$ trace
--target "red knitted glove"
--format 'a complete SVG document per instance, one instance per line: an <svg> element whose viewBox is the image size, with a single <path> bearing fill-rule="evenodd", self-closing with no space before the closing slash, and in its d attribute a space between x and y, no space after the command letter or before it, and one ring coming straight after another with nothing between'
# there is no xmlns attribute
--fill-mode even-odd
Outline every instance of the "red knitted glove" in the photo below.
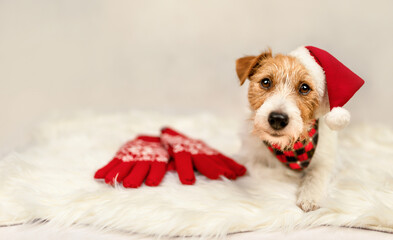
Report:
<svg viewBox="0 0 393 240"><path fill-rule="evenodd" d="M241 176L245 174L246 168L238 163L206 145L203 141L189 138L169 128L164 128L161 132L161 141L167 150L170 156L174 158L176 169L178 173L180 181L184 184L192 184L195 182L194 167L202 174L211 179L218 179L221 174L230 179L236 179L237 176Z"/></svg>
<svg viewBox="0 0 393 240"><path fill-rule="evenodd" d="M138 188L143 182L145 179L145 184L149 186L156 186L160 184L167 170L167 165L169 156L166 150L162 145L159 137L143 136L139 136L133 140L126 142L118 151L112 161L111 161L105 166L97 171L94 177L97 179L105 179L106 183L111 184L115 181L119 182L119 183L123 181L123 186L127 188Z"/></svg>

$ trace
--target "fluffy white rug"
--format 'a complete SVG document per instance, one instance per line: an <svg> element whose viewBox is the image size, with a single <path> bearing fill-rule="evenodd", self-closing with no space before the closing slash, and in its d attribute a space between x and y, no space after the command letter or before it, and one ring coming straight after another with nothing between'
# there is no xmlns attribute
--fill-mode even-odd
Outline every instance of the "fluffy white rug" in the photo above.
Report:
<svg viewBox="0 0 393 240"><path fill-rule="evenodd" d="M30 145L23 150L10 154L0 161L0 224L8 224L31 221L38 218L63 226L74 224L88 224L103 229L115 229L157 235L180 235L221 236L227 233L260 229L268 231L288 231L294 229L324 225L347 226L382 230L393 232L393 131L381 127L361 126L353 127L341 133L340 166L321 209L307 213L302 212L295 204L295 193L298 181L280 176L275 169L248 169L251 174L234 181L225 180L211 181L199 175L194 186L182 186L175 173L168 173L160 187L142 187L138 189L125 189L119 186L115 188L94 180L93 175L96 169L107 163L121 144L139 133L157 134L161 126L168 124L194 137L200 138L231 156L240 148L240 140L237 134L240 123L232 119L215 117L208 115L186 116L139 112L132 112L128 114L99 116L91 114L75 117L69 120L53 120L42 125Z"/></svg>

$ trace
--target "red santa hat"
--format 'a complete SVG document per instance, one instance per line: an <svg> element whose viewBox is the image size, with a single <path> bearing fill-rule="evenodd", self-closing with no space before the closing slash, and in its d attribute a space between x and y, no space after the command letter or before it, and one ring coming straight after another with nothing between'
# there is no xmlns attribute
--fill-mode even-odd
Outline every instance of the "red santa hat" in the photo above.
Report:
<svg viewBox="0 0 393 240"><path fill-rule="evenodd" d="M288 54L296 58L306 67L316 84L316 89L321 97L324 95L326 86L328 95L330 110L325 116L325 120L328 126L333 130L338 130L343 128L350 122L350 114L346 109L342 108L349 100L360 88L364 84L364 80L362 79L339 61L333 56L324 50L311 46L307 46L303 47L300 47Z"/></svg>

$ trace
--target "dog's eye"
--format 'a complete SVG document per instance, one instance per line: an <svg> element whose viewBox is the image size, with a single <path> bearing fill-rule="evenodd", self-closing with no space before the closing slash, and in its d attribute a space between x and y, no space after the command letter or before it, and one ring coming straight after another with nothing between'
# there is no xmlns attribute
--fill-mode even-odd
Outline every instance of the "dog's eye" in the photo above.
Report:
<svg viewBox="0 0 393 240"><path fill-rule="evenodd" d="M271 80L267 78L265 78L261 80L260 83L261 87L265 89L269 89L271 86Z"/></svg>
<svg viewBox="0 0 393 240"><path fill-rule="evenodd" d="M311 90L311 89L308 84L302 83L304 84L301 84L299 89L299 93L303 95L307 95Z"/></svg>

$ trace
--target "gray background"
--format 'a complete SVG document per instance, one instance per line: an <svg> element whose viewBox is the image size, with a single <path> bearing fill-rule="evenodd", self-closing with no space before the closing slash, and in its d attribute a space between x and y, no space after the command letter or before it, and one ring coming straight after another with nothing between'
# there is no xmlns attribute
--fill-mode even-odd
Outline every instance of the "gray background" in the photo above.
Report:
<svg viewBox="0 0 393 240"><path fill-rule="evenodd" d="M203 111L237 117L242 115L246 106L246 87L239 88L235 72L235 60L246 54L256 54L270 46L274 52L288 52L301 45L310 44L327 50L366 80L366 84L346 106L352 112L353 122L375 122L393 125L392 95L393 83L393 1L222 1L207 0L191 1L183 0L161 1L106 1L92 0L36 1L0 0L0 154L21 144L21 140L32 126L52 113L65 114L82 110L92 110L100 112L119 112L138 109L187 112L191 113Z"/></svg>

